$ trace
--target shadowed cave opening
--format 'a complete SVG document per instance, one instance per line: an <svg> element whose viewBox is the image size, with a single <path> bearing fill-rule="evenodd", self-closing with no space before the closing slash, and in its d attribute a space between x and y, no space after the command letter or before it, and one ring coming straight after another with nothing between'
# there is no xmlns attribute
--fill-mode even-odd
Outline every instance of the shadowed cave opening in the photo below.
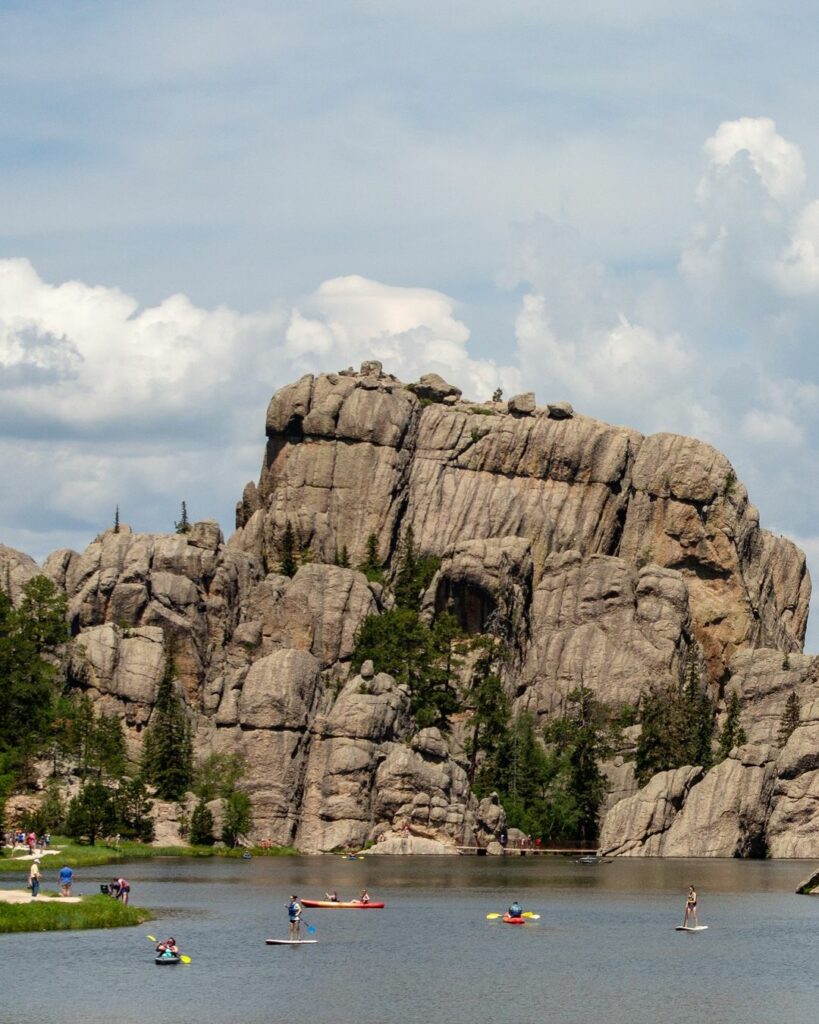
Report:
<svg viewBox="0 0 819 1024"><path fill-rule="evenodd" d="M285 428L284 434L287 441L291 443L301 443L304 439L303 418L297 414L293 414L290 418Z"/></svg>
<svg viewBox="0 0 819 1024"><path fill-rule="evenodd" d="M443 578L438 585L435 602L436 614L449 610L457 619L462 630L469 635L477 635L486 631L487 623L497 607L497 603L491 594L481 586L468 581Z"/></svg>

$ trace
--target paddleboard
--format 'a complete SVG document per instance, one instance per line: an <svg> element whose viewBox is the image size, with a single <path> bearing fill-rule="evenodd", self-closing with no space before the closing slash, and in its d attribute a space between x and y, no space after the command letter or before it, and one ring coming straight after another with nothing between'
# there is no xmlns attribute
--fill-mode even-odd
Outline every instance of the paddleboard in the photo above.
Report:
<svg viewBox="0 0 819 1024"><path fill-rule="evenodd" d="M677 926L675 930L680 931L697 932L707 930L709 926L698 926L694 927L688 926Z"/></svg>
<svg viewBox="0 0 819 1024"><path fill-rule="evenodd" d="M291 945L312 944L316 944L318 940L298 940L268 939L265 944L272 945Z"/></svg>

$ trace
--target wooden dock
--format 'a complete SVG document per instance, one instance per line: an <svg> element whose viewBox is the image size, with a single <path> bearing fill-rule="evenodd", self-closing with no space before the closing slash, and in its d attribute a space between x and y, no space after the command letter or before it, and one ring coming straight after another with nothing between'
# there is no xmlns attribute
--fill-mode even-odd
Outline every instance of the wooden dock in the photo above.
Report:
<svg viewBox="0 0 819 1024"><path fill-rule="evenodd" d="M592 847L511 847L507 846L503 851L502 856L595 856L599 852ZM460 846L456 847L459 854L466 855L487 856L487 848L476 846Z"/></svg>

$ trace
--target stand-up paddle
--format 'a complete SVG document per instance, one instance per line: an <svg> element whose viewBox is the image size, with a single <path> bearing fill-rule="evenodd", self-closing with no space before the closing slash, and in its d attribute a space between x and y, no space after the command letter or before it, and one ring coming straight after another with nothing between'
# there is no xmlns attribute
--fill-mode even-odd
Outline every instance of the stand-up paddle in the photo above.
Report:
<svg viewBox="0 0 819 1024"><path fill-rule="evenodd" d="M689 926L683 925L681 926L676 926L675 930L679 931L690 932L698 932L708 930L708 926Z"/></svg>

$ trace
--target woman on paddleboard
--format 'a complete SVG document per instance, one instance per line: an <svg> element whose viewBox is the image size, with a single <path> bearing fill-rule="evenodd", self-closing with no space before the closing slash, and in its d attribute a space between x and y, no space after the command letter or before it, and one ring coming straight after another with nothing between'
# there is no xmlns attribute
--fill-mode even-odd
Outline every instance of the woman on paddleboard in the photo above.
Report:
<svg viewBox="0 0 819 1024"><path fill-rule="evenodd" d="M693 927L698 927L697 898L697 894L693 885L690 885L687 896L686 903L684 921L684 927L689 927L689 919L693 918Z"/></svg>
<svg viewBox="0 0 819 1024"><path fill-rule="evenodd" d="M301 919L302 909L299 903L296 895L293 895L290 902L287 907L289 920L289 933L290 941L301 941Z"/></svg>

